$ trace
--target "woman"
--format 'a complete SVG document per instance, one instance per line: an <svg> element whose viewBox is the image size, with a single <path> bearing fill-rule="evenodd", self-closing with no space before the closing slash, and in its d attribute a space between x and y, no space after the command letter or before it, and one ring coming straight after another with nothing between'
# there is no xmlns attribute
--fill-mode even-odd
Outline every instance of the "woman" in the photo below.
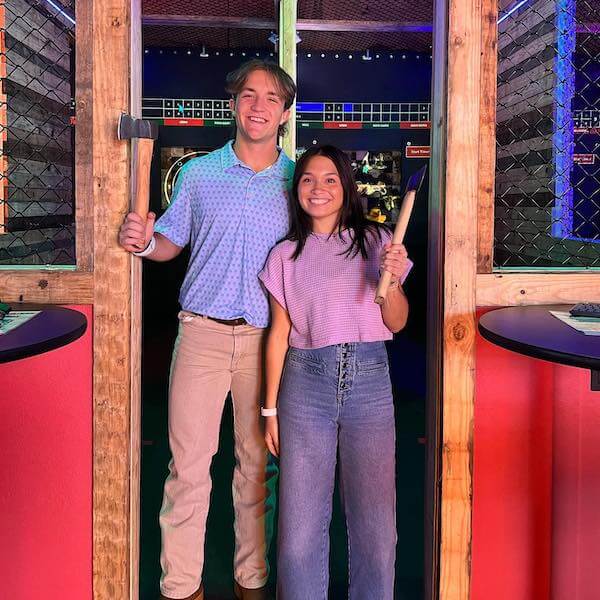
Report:
<svg viewBox="0 0 600 600"><path fill-rule="evenodd" d="M409 306L400 284L411 268L404 245L391 245L391 232L365 219L347 155L335 147L310 148L297 162L291 194L291 231L286 239L274 247L260 276L270 295L272 322L267 341L266 362L265 435L268 448L275 455L280 455L280 504L278 554L278 599L283 600L326 600L328 588L329 529L337 455L339 451L340 483L349 539L350 600L391 600L393 596L396 535L395 516L395 440L394 411L385 341L405 326ZM392 272L393 284L382 307L373 302L381 268Z"/></svg>

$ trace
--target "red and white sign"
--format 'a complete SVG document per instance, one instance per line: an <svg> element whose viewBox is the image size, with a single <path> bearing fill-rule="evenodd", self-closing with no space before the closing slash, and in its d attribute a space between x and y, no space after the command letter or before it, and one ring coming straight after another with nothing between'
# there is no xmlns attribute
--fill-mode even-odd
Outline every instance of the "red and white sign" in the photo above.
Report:
<svg viewBox="0 0 600 600"><path fill-rule="evenodd" d="M328 122L324 122L324 129L362 129L362 123L360 122L326 121Z"/></svg>
<svg viewBox="0 0 600 600"><path fill-rule="evenodd" d="M406 158L430 158L431 154L431 146L422 146L406 145Z"/></svg>
<svg viewBox="0 0 600 600"><path fill-rule="evenodd" d="M595 165L596 154L574 154L573 160L575 164L586 165Z"/></svg>
<svg viewBox="0 0 600 600"><path fill-rule="evenodd" d="M431 121L401 121L399 124L400 129L431 129Z"/></svg>
<svg viewBox="0 0 600 600"><path fill-rule="evenodd" d="M575 128L574 129L574 133L582 134L599 135L600 135L600 127L577 127Z"/></svg>
<svg viewBox="0 0 600 600"><path fill-rule="evenodd" d="M164 126L204 126L204 120L202 119L164 119Z"/></svg>

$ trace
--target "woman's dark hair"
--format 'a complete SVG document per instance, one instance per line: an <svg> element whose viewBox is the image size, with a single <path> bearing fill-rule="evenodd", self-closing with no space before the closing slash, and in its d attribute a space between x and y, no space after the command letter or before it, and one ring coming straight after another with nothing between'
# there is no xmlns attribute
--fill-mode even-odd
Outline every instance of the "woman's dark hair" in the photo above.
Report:
<svg viewBox="0 0 600 600"><path fill-rule="evenodd" d="M258 59L252 59L244 63L235 70L229 73L226 78L226 85L225 89L227 93L231 94L234 100L244 87L248 77L251 73L257 70L261 70L267 73L273 78L278 92L284 103L284 110L290 109L294 101L296 93L296 85L288 73L277 64L270 61ZM279 135L283 135L286 130L286 124L279 125Z"/></svg>
<svg viewBox="0 0 600 600"><path fill-rule="evenodd" d="M312 225L311 218L301 207L298 196L298 186L301 178L306 170L309 161L316 156L322 156L331 160L335 166L340 178L343 190L343 202L337 229L337 235L341 235L342 231L347 229L352 239L349 249L343 253L348 257L354 257L360 252L363 258L367 258L368 252L368 235L375 236L381 240L381 226L366 219L357 189L349 157L341 150L331 145L313 146L303 154L296 164L293 180L291 194L290 219L291 223L287 239L297 242L296 249L292 257L295 261L301 253L308 237L312 231Z"/></svg>

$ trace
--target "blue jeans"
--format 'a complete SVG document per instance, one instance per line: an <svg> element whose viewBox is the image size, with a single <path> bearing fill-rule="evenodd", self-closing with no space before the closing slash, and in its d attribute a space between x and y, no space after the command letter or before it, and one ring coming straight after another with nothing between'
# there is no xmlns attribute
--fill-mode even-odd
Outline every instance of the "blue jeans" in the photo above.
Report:
<svg viewBox="0 0 600 600"><path fill-rule="evenodd" d="M396 531L395 496L395 434L394 411L386 349L383 342L366 343L348 343L309 350L289 349L282 378L278 403L280 442L280 506L278 536L277 580L278 600L326 600L328 592L329 534L337 455L339 450L340 487L348 533L349 575L349 600L392 600L394 593Z"/></svg>

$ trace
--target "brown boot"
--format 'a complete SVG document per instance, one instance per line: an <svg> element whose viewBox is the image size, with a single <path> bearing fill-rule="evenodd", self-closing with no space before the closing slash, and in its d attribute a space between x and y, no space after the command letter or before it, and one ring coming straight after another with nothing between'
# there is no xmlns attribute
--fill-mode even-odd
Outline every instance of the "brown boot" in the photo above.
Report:
<svg viewBox="0 0 600 600"><path fill-rule="evenodd" d="M200 587L197 591L183 599L181 600L204 600L204 591L202 583ZM162 594L159 596L159 600L175 600Z"/></svg>
<svg viewBox="0 0 600 600"><path fill-rule="evenodd" d="M255 589L244 588L236 582L234 582L234 593L236 600L269 600L269 596L268 594L267 587L265 586Z"/></svg>

